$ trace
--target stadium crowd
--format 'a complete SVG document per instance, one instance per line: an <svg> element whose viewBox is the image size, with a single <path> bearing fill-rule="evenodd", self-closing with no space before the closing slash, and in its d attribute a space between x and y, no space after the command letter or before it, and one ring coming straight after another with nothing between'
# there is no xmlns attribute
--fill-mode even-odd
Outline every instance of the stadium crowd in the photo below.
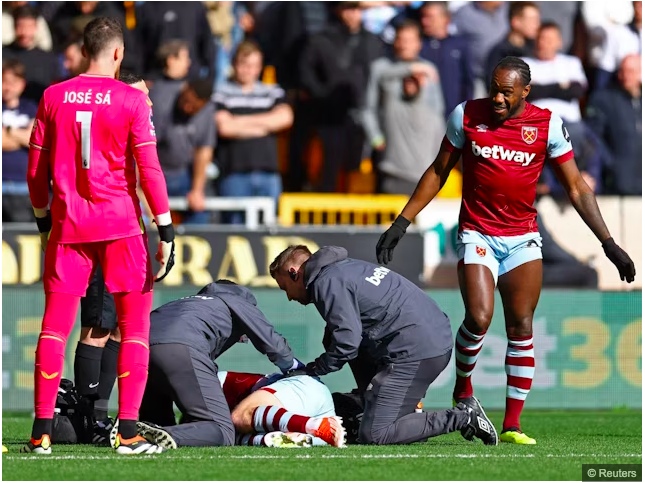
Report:
<svg viewBox="0 0 645 483"><path fill-rule="evenodd" d="M33 221L26 186L28 139L39 100L47 86L83 72L82 29L93 17L116 16L125 26L126 53L122 69L144 76L150 89L161 163L171 196L186 196L190 210L184 221L209 222L204 206L206 196L278 196L283 191L411 193L419 178L440 147L447 117L461 101L486 95L491 69L506 55L523 56L530 66L532 75L530 102L550 109L566 121L583 177L597 194L642 195L641 2L618 0L610 3L584 2L420 2L398 1L330 2L3 2L2 22L3 60L3 221ZM546 168L539 186L538 195L563 196L554 174ZM241 222L232 214L229 222Z"/></svg>

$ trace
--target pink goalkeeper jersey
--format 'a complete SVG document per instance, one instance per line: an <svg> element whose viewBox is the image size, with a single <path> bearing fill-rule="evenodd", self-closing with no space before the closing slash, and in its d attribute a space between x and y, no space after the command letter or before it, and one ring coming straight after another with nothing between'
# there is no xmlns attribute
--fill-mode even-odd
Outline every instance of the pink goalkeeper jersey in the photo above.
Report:
<svg viewBox="0 0 645 483"><path fill-rule="evenodd" d="M151 206L155 215L169 211L166 186L156 153L156 141L151 108L144 93L110 77L83 74L72 79L52 86L46 90L40 103L30 141L31 150L40 150L30 157L30 193L33 206L39 208L47 205L48 174L53 181L52 222L51 241L65 243L105 241L137 235L143 232L140 206L136 191L135 157L139 165L142 185L149 201L152 193Z"/></svg>

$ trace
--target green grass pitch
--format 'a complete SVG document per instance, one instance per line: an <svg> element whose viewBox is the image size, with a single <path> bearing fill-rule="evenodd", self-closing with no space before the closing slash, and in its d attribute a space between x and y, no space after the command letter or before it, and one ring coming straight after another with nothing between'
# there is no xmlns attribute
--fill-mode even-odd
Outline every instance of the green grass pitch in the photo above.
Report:
<svg viewBox="0 0 645 483"><path fill-rule="evenodd" d="M404 446L354 446L346 449L326 448L295 449L253 448L185 448L159 455L136 457L117 456L110 448L58 445L51 456L32 456L18 454L29 433L32 420L26 415L3 414L2 439L10 452L2 457L2 480L492 480L581 480L581 465L595 463L642 463L642 417L640 411L617 410L612 411L567 411L549 412L527 411L522 418L525 430L539 442L537 446L521 446L506 444L490 447L464 441L458 433L434 438L427 443ZM502 419L501 412L491 412L491 416L498 428Z"/></svg>

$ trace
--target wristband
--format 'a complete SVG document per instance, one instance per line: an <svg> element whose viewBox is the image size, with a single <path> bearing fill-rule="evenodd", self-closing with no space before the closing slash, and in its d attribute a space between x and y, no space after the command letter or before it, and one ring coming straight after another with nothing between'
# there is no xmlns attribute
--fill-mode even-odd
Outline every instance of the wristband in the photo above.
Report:
<svg viewBox="0 0 645 483"><path fill-rule="evenodd" d="M168 224L170 225L158 226L158 231L161 241L170 243L174 240L175 236L174 232L174 228L172 224Z"/></svg>
<svg viewBox="0 0 645 483"><path fill-rule="evenodd" d="M46 217L36 218L36 222L38 227L39 233L47 233L51 231L52 227L52 221L51 212L47 211Z"/></svg>

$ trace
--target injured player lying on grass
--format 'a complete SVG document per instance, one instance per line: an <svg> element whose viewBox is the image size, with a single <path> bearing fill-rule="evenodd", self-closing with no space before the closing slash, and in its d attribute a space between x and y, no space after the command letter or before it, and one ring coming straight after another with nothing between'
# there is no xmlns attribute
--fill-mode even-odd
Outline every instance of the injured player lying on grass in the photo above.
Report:
<svg viewBox="0 0 645 483"><path fill-rule="evenodd" d="M307 376L286 377L278 373L267 376L220 371L217 375L220 379L226 399L232 412L231 417L236 430L236 444L248 446L268 446L285 447L321 445L346 447L346 433L342 423L342 419L336 416L333 399L329 390L318 378Z"/></svg>
<svg viewBox="0 0 645 483"><path fill-rule="evenodd" d="M318 378L307 376L286 377L279 373L266 376L259 374L219 371L218 375L224 395L231 411L231 416L236 432L236 444L245 446L296 447L310 447L314 445L331 445L337 447L346 447L346 433L342 425L342 419L336 416L333 399L329 390ZM150 423L138 423L138 428L142 436L154 440L163 439L165 429Z"/></svg>

